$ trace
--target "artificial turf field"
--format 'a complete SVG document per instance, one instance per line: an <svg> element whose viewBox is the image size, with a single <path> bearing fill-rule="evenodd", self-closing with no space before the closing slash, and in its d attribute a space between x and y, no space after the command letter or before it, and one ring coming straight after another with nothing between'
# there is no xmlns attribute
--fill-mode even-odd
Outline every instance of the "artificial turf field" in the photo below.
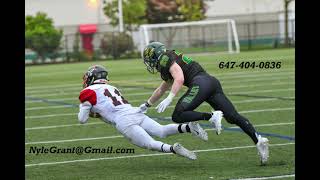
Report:
<svg viewBox="0 0 320 180"><path fill-rule="evenodd" d="M170 144L178 142L187 148L196 152L198 159L193 161L171 154L166 154L142 149L133 145L111 126L98 119L90 118L87 124L79 125L77 118L78 106L79 102L78 97L81 87L83 74L90 65L99 64L106 66L109 71L110 84L119 88L122 94L133 106L137 106L146 101L153 91L161 82L159 74L154 75L149 73L140 59L90 62L67 64L29 66L25 68L26 81L25 104L25 165L27 179L171 179L231 179L257 177L270 177L281 176L277 179L294 179L295 169L295 86L295 49L282 49L280 50L270 50L243 52L238 54L222 55L195 54L189 56L197 61L211 74L219 79L226 94L240 113L248 118L258 131L269 139L270 147L270 157L267 166L260 166L257 150L250 138L233 125L227 123L223 118L224 131L218 137L206 121L201 121L201 125L206 128L209 136L209 142L204 142L188 134L180 134L168 137L164 139L154 138ZM91 153L79 155L70 153L48 153L38 154L30 153L30 148L52 148L71 148L78 147L107 148L112 146L114 150L118 148L134 149L134 153ZM262 61L281 61L281 68L277 69L244 68L220 69L217 65L222 61L254 61L258 63ZM161 114L157 113L154 107L148 110L147 115L154 118L161 124L171 123L170 118L176 102L187 88L183 88L172 104ZM210 112L211 107L204 102L197 110Z"/></svg>

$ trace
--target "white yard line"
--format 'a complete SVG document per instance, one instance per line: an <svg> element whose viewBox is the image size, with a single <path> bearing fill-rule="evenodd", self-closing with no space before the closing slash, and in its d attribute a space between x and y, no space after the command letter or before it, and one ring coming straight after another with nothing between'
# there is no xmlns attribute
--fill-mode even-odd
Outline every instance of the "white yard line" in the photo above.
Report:
<svg viewBox="0 0 320 180"><path fill-rule="evenodd" d="M282 76L278 77L274 77L264 78L248 79L241 80L235 81L220 81L222 85L223 88L224 86L224 84L236 84L238 83L243 84L245 82L263 81L278 80L283 79L294 79L294 76L287 76L283 77ZM292 80L293 83L294 80Z"/></svg>
<svg viewBox="0 0 320 180"><path fill-rule="evenodd" d="M57 96L73 95L74 95L74 99L76 99L77 101L80 92L66 92L68 93L62 92L64 93L51 93L40 95L35 96L38 98L48 97ZM146 95L150 95L154 92L150 91L146 91L148 92L132 93L126 93L125 97L131 96Z"/></svg>
<svg viewBox="0 0 320 180"><path fill-rule="evenodd" d="M270 101L279 100L275 98L262 98L260 99L254 99L248 100L236 101L232 101L233 104L238 104L247 103L256 102L263 101L261 102ZM200 105L203 107L212 107L209 104L205 103L205 104ZM166 108L166 109L175 108L175 105L171 105ZM156 107L154 106L152 107L149 108L151 109L155 109ZM140 100L139 102L144 102ZM289 96L288 98L290 98ZM131 100L130 102L132 102Z"/></svg>
<svg viewBox="0 0 320 180"><path fill-rule="evenodd" d="M263 100L267 101L280 100L277 98L259 98L255 99L243 100L236 101L232 101L232 103L239 103L237 104L246 103L254 102L265 101ZM134 103L138 102L142 103L145 101L141 100L130 100L129 103ZM292 96L290 97L284 97L287 98L296 98ZM178 102L176 101L171 102L174 104ZM167 106L170 107L175 107L175 105L170 105L172 106ZM209 105L205 103L206 104L201 104L204 105ZM178 101L178 98L177 99Z"/></svg>
<svg viewBox="0 0 320 180"><path fill-rule="evenodd" d="M285 175L273 176L259 177L246 178L234 179L229 179L232 180L260 180L273 179L284 178L291 177L295 177L295 174L291 174L289 175Z"/></svg>
<svg viewBox="0 0 320 180"><path fill-rule="evenodd" d="M281 69L276 69L262 70L250 71L238 72L222 73L218 73L212 74L217 77L221 77L233 75L251 74L258 73L256 74L267 73L277 73L290 72L294 72L294 68L285 68ZM79 83L74 83L74 81L68 83L66 82L63 83L65 84L54 85L50 85L32 86L26 86L25 89L27 90L44 89L54 88L61 87L70 87L79 86ZM156 78L153 78L149 80L156 80ZM143 79L135 79L138 80L145 80L145 78ZM67 73L65 72L60 72L65 74ZM52 74L48 73L46 74L50 75ZM121 81L116 81L119 82L123 82Z"/></svg>
<svg viewBox="0 0 320 180"><path fill-rule="evenodd" d="M254 125L254 127L266 127L275 126L290 125L295 125L295 122L291 122L287 123L276 123L264 124ZM205 129L205 131L212 131L216 129L213 128L207 128L209 129ZM236 129L240 127L237 126L231 126L233 127L229 127L227 128Z"/></svg>
<svg viewBox="0 0 320 180"><path fill-rule="evenodd" d="M268 84L264 83L259 84L247 85L242 85L226 86L222 88L224 89L231 89L248 88L259 87L268 86L268 87L272 86L283 85L293 85L296 83L294 82L275 82L277 83L272 83ZM42 95L44 94L53 93L53 92L57 94L57 95L65 93L68 93L73 92L71 93L80 92L81 90L81 88L74 88L70 89L56 90L51 90L44 93L29 93L25 95L27 96ZM120 92L125 92L125 94L126 94L132 90L138 91L145 90L142 88L137 87L135 88L126 88L120 89ZM148 90L152 91L149 89L148 89ZM155 87L154 89L156 89Z"/></svg>
<svg viewBox="0 0 320 180"><path fill-rule="evenodd" d="M27 128L25 128L26 131L33 130L46 129L61 128L66 127L81 126L95 125L98 124L107 124L104 122L92 122L94 123L79 124L81 123L73 124L58 125L50 126L42 126Z"/></svg>
<svg viewBox="0 0 320 180"><path fill-rule="evenodd" d="M63 92L61 93L51 93L39 95L35 96L38 98L48 97L57 96L73 95L75 96L74 99L77 99L79 94L79 92ZM143 90L146 92L132 93L127 93L126 92L125 97L135 96L146 95L150 95L154 92L150 90L148 91ZM249 92L247 93L264 92L273 92L277 91L274 89L270 89L272 90L269 90L265 91L267 90L261 91L262 90L256 91L250 91L238 92L234 92L237 93L242 93ZM292 88L291 88L291 89L295 90ZM235 93L230 93L233 94ZM231 89L230 87L229 89Z"/></svg>
<svg viewBox="0 0 320 180"><path fill-rule="evenodd" d="M47 109L51 109L74 108L74 106L70 105L65 105L53 106L47 105L49 106L38 106L24 109L27 111L38 110ZM233 101L233 104L237 104L248 103L255 102L276 101L280 99L274 98L260 98L258 99L251 99L247 100ZM133 100L129 102L131 103L140 102L141 102L142 104L143 100ZM168 106L168 108L175 107L175 105L170 105L172 106ZM208 104L204 104L202 105L208 106ZM287 97L290 98L295 98L293 97ZM175 101L174 103L176 103Z"/></svg>
<svg viewBox="0 0 320 180"><path fill-rule="evenodd" d="M74 98L60 98L58 99L46 99L49 101L61 101L72 100L76 100L78 104L78 101L79 103L78 99ZM27 104L38 103L43 103L43 101L41 100L28 100L24 102ZM132 102L140 102L145 100L143 99L141 100L132 100L128 101L131 103ZM293 97L281 97L284 98L295 98ZM275 98L277 98L276 96Z"/></svg>
<svg viewBox="0 0 320 180"><path fill-rule="evenodd" d="M52 117L69 116L75 116L78 114L76 113L65 113L63 114L55 114L41 115L29 116L25 116L25 119L30 119L47 118ZM261 112L272 111L279 111L292 110L296 108L293 107L287 107L285 108L266 109L253 110L245 111L241 111L238 113L244 113L242 114L249 113Z"/></svg>
<svg viewBox="0 0 320 180"><path fill-rule="evenodd" d="M98 137L91 138L87 138L73 139L61 140L45 141L31 142L25 143L25 145L36 144L43 144L60 143L69 142L86 141L96 140L105 139L110 139L119 138L123 138L123 136L121 135L114 135L110 136ZM254 125L254 127L263 127L278 126L287 125L291 125L295 124L294 122L290 122L288 123L276 123L264 124ZM205 129L205 131L210 131L215 130L212 128L207 128L209 129ZM227 127L230 128L240 128L236 126L231 126L233 127ZM92 122L91 124L93 124Z"/></svg>
<svg viewBox="0 0 320 180"><path fill-rule="evenodd" d="M122 138L123 136L121 135L117 135L119 136L110 136L102 137L88 138L74 139L62 140L46 141L33 142L25 143L25 145L34 144L44 144L59 143L70 142L85 141L97 140L104 139Z"/></svg>
<svg viewBox="0 0 320 180"><path fill-rule="evenodd" d="M225 77L227 76L216 76L219 80L224 81L222 80L237 79L244 78L261 77L278 76L278 77L280 76L284 76L295 75L295 73L293 72L280 72L282 73L278 72L280 73L268 73L264 74L266 73L254 74L249 74L243 75L231 76Z"/></svg>
<svg viewBox="0 0 320 180"><path fill-rule="evenodd" d="M74 91L79 92L84 88L80 87L69 87L71 88L55 89L40 90L30 91L26 91L26 95L29 96L45 94L49 93L56 92L57 94L65 92L74 92ZM141 90L141 87L126 87L122 88L117 88L121 91L127 91L136 90L138 90L136 89Z"/></svg>
<svg viewBox="0 0 320 180"><path fill-rule="evenodd" d="M85 126L101 124L107 124L104 122L92 122L94 123L79 124L81 123L71 124L60 125L46 126L41 126L35 127L25 128L25 131L36 130L43 129L47 129L62 128L66 127L81 126ZM286 125L290 125L295 123L293 122L289 123L274 123L268 124L254 125L254 127L262 127L269 126ZM229 128L239 128L236 126L232 127ZM212 130L210 129L205 129L208 130ZM169 118L171 117L166 117Z"/></svg>
<svg viewBox="0 0 320 180"><path fill-rule="evenodd" d="M131 158L146 157L151 157L165 155L171 155L174 153L153 153L151 154L144 154L128 156L123 156L109 157L101 158L83 159L75 160L63 161L49 162L39 163L29 164L25 164L25 167L42 166L49 165L66 164L82 162L96 161L103 160L123 159ZM255 148L257 147L253 145L251 146L243 146L231 147L217 148L209 149L195 150L192 152L199 152L197 153L203 152L222 151L233 150L238 149L242 149ZM293 145L296 143L283 143L281 144L272 144L268 145L271 147L282 146Z"/></svg>
<svg viewBox="0 0 320 180"><path fill-rule="evenodd" d="M239 85L229 86L221 87L225 90L226 89L231 89L246 88L261 87L265 86L268 87L280 85L293 85L296 83L294 82L279 82L275 83L271 83L267 84L265 83L261 84L245 85Z"/></svg>
<svg viewBox="0 0 320 180"><path fill-rule="evenodd" d="M59 109L68 108L72 108L75 106L69 105L61 105L57 106L43 106L37 107L25 108L25 111L39 110L46 109Z"/></svg>
<svg viewBox="0 0 320 180"><path fill-rule="evenodd" d="M294 107L288 107L286 108L281 108L267 109L254 110L242 111L238 112L244 114L250 113L263 112L269 111L267 112L278 111L294 110L296 108Z"/></svg>
<svg viewBox="0 0 320 180"><path fill-rule="evenodd" d="M71 98L65 98L51 99L45 99L48 101L62 101L71 100L75 100L79 102L79 101L77 97L73 97ZM41 100L26 100L25 102L26 104L35 103L43 103L43 101Z"/></svg>
<svg viewBox="0 0 320 180"><path fill-rule="evenodd" d="M248 74L235 76L221 76L219 77L215 75L218 79L222 81L226 79L234 79L256 77L275 76L292 75L294 75L294 72L283 72L273 73L271 74L267 72L268 73L250 74L252 73ZM46 93L54 91L59 91L63 92L64 91L81 90L81 88L78 83L78 85L75 86L77 87L71 87L67 86L66 88L60 89L51 88L43 90L28 90L25 92L29 95L31 95L35 94L39 95L39 93ZM124 91L133 90L137 89L138 88L132 87L127 87L129 88L124 87L124 88L119 89ZM142 82L140 82L137 80L138 83L148 83L144 81ZM150 80L151 82L154 83L154 80ZM112 82L111 83L112 85Z"/></svg>
<svg viewBox="0 0 320 180"><path fill-rule="evenodd" d="M294 88L287 88L283 89L276 89L262 90L250 91L246 91L238 92L228 93L228 95L241 94L246 94L259 93L274 92L289 91L293 91L296 89Z"/></svg>
<svg viewBox="0 0 320 180"><path fill-rule="evenodd" d="M72 84L64 82L66 84L56 85L50 85L34 86L27 86L25 87L26 91L31 90L38 89L42 89L57 88L70 87L74 87L77 86L81 87L81 84L77 83L74 83Z"/></svg>
<svg viewBox="0 0 320 180"><path fill-rule="evenodd" d="M57 96L74 95L74 100L78 99L79 93L80 92L63 92L59 93L51 93L38 95L35 97L40 98L53 96ZM130 93L126 93L124 96L126 97L144 95L148 95L154 93L151 91L146 91L148 92ZM253 93L258 92L276 92L277 89L271 89L266 91L266 90L252 91L238 92L234 92L230 94L242 93L249 92ZM230 89L231 89L235 87L237 86L234 86L231 88L227 86L226 87ZM26 100L29 101L39 101L37 100ZM292 89L294 90L294 88L289 88ZM259 80L261 80L260 78ZM226 93L228 93L227 91ZM26 96L28 96L27 94ZM48 100L50 100L49 98Z"/></svg>
<svg viewBox="0 0 320 180"><path fill-rule="evenodd" d="M78 114L76 113L64 113L62 114L53 114L41 115L29 116L25 116L25 119L31 119L46 118L54 117L67 116L75 116Z"/></svg>

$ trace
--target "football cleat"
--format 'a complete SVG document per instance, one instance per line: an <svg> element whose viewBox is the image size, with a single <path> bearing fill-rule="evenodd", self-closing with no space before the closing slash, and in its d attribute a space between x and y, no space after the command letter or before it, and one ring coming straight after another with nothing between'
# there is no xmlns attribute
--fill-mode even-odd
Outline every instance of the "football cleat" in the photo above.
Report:
<svg viewBox="0 0 320 180"><path fill-rule="evenodd" d="M258 144L257 142L256 146L258 150L258 155L259 153L261 165L265 165L268 160L269 156L269 143L268 145L269 140L266 138L260 136L262 135L259 135L258 138Z"/></svg>
<svg viewBox="0 0 320 180"><path fill-rule="evenodd" d="M213 126L216 130L216 134L219 135L221 133L222 127L221 121L223 116L223 112L221 111L212 111L212 116L209 120L210 124L211 122Z"/></svg>
<svg viewBox="0 0 320 180"><path fill-rule="evenodd" d="M208 136L206 131L202 128L198 122L189 122L188 125L192 134L197 137L205 141L208 141Z"/></svg>
<svg viewBox="0 0 320 180"><path fill-rule="evenodd" d="M197 157L195 153L191 151L190 151L182 146L181 144L177 143L176 142L173 146L173 151L174 149L175 153L179 155L187 158L191 160L193 160L197 159Z"/></svg>

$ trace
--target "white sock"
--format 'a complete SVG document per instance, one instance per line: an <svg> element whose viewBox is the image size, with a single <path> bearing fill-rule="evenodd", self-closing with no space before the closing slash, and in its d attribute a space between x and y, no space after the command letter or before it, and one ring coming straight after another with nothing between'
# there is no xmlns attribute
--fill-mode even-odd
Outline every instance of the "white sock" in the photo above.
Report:
<svg viewBox="0 0 320 180"><path fill-rule="evenodd" d="M172 146L168 144L162 144L161 148L162 152L164 152L168 153L172 152Z"/></svg>
<svg viewBox="0 0 320 180"><path fill-rule="evenodd" d="M168 144L166 144L160 141L153 141L151 145L152 146L151 149L156 150L162 152L168 153L172 152L172 146Z"/></svg>

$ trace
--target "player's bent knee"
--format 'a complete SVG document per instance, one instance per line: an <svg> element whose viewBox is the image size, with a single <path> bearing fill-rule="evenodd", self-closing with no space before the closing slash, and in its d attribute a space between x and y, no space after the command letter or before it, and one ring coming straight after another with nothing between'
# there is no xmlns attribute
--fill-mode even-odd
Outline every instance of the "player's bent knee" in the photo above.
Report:
<svg viewBox="0 0 320 180"><path fill-rule="evenodd" d="M183 123L183 118L182 120L181 115L183 111L174 111L172 115L172 121L178 123Z"/></svg>
<svg viewBox="0 0 320 180"><path fill-rule="evenodd" d="M167 136L166 132L164 127L161 128L161 129L158 137L161 138L166 138Z"/></svg>
<svg viewBox="0 0 320 180"><path fill-rule="evenodd" d="M167 136L164 132L162 133L157 137L162 138L166 138Z"/></svg>
<svg viewBox="0 0 320 180"><path fill-rule="evenodd" d="M185 109L181 104L177 104L175 109L172 115L172 121L176 123L182 123L184 122L182 118L181 119L181 115L185 110Z"/></svg>
<svg viewBox="0 0 320 180"><path fill-rule="evenodd" d="M182 118L181 119L180 115L174 114L172 116L172 121L176 123L183 123Z"/></svg>

